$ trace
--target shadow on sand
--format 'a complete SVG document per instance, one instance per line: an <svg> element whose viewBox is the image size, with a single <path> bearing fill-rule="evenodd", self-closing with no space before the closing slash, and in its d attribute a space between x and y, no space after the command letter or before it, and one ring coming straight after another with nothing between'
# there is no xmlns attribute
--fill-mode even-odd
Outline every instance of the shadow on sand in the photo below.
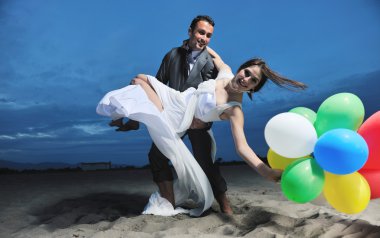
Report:
<svg viewBox="0 0 380 238"><path fill-rule="evenodd" d="M149 198L148 196L137 194L113 193L95 193L80 197L65 199L57 203L44 208L37 209L31 211L31 214L37 218L33 225L38 225L45 224L47 228L52 230L65 228L79 224L94 224L103 221L111 222L116 220L121 217L131 217L140 215Z"/></svg>

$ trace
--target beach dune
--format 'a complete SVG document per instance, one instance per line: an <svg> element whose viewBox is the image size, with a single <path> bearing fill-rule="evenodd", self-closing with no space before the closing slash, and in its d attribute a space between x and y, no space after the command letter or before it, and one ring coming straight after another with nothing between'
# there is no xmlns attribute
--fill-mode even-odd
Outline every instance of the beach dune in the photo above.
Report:
<svg viewBox="0 0 380 238"><path fill-rule="evenodd" d="M380 199L372 200L366 210L359 214L353 215L342 214L330 207L321 197L311 203L297 204L287 200L281 192L280 185L266 181L245 165L221 166L222 172L228 183L228 193L234 212L233 217L220 213L217 203L201 217L194 218L184 214L168 217L148 215L140 215L151 193L156 190L149 170L139 169L134 170L82 171L28 174L24 173L0 175L0 237L15 237L19 238L36 237L76 237L80 238L95 237L140 237L304 237L380 237Z"/></svg>

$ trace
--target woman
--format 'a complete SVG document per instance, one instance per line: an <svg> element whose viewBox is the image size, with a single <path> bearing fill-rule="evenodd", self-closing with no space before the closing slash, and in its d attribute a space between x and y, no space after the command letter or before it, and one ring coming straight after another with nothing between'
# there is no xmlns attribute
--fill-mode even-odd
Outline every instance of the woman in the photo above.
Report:
<svg viewBox="0 0 380 238"><path fill-rule="evenodd" d="M174 201L168 198L172 205L178 205L190 198L196 202L197 208L190 210L190 215L199 216L212 205L213 199L211 187L206 176L190 152L180 138L187 129L199 125L199 121L208 122L222 120L230 120L231 130L237 153L254 169L264 177L270 180L277 181L281 178L281 171L272 169L262 162L247 143L243 128L244 124L244 116L241 103L245 91L251 97L253 92L259 91L269 78L276 84L280 86L304 89L306 85L282 77L270 69L262 59L251 59L240 66L235 77L229 66L225 64L219 55L211 49L207 48L213 59L219 73L215 80L209 80L200 84L198 89L191 88L181 93L170 88L160 82L152 76L140 74L132 80L132 85L107 93L97 107L97 113L113 118L113 124L121 124L122 117L127 117L145 124L154 142L163 154L170 159L176 171L178 178L174 185ZM177 211L172 208L164 208L160 205L163 201L159 194L155 193L151 197L144 214L175 215Z"/></svg>

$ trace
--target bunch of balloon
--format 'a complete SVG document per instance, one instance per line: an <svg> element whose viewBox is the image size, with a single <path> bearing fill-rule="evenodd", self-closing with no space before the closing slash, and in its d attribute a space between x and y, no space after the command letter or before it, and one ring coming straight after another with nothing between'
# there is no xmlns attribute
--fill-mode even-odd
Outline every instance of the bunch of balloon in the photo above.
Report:
<svg viewBox="0 0 380 238"><path fill-rule="evenodd" d="M370 191L367 181L358 171L366 162L368 155L368 146L363 137L356 132L362 123L364 116L364 106L358 97L350 93L338 93L326 99L321 105L316 113L310 109L302 107L295 108L286 113L279 114L269 120L265 128L265 138L270 148L268 155L268 162L272 168L285 169L281 181L281 187L284 194L289 200L300 203L305 203L313 200L319 196L322 192L327 202L338 211L350 214L357 213L365 209L369 203ZM286 159L288 163L278 163ZM380 172L375 175L380 176Z"/></svg>
<svg viewBox="0 0 380 238"><path fill-rule="evenodd" d="M365 163L368 157L368 147L365 141L357 132L347 129L332 129L321 136L316 143L314 151L314 156L316 161L325 171L325 184L323 190L323 194L327 202L338 211L350 214L358 213L364 210L368 205L370 198L370 189L367 181L361 174L357 172Z"/></svg>
<svg viewBox="0 0 380 238"><path fill-rule="evenodd" d="M310 109L303 107L293 108L290 112L281 113L270 119L266 125L264 132L265 139L270 148L267 155L269 165L273 168L285 170L281 179L281 187L284 194L289 200L299 203L305 203L313 200L319 196L323 189L324 181L324 175L323 170L310 155L313 151L317 140L317 134L313 126L316 117L316 113Z"/></svg>
<svg viewBox="0 0 380 238"><path fill-rule="evenodd" d="M371 199L380 198L380 137L380 110L368 118L359 128L358 132L364 139L367 143L369 150L368 160L364 165L358 172L365 177L369 184L371 191Z"/></svg>
<svg viewBox="0 0 380 238"><path fill-rule="evenodd" d="M314 149L314 156L316 161L325 171L325 185L323 190L323 194L328 203L338 211L350 214L358 213L364 210L368 205L370 198L370 189L367 181L361 174L357 172L366 162L368 158L368 147L366 141L357 132L364 119L364 107L362 102L356 95L349 93L338 93L328 98L322 103L317 112L317 117L314 126L319 137Z"/></svg>
<svg viewBox="0 0 380 238"><path fill-rule="evenodd" d="M297 158L290 158L282 156L274 151L270 147L267 154L268 163L272 168L284 170L285 168L293 162L300 159L310 157L309 155L303 157ZM312 110L308 108L304 107L296 107L289 111L300 115L304 117L313 124L316 118L316 113ZM295 120L291 114L288 114L279 116L281 118L275 119L276 125L272 125L281 129L284 122L284 117L288 121ZM309 126L307 126L309 131L309 135L303 135L314 139L314 134ZM289 137L289 133L292 132L288 130L281 133L285 134L285 137ZM282 146L279 150L285 154L288 154L289 152L284 150ZM276 146L276 145L282 143L279 141L274 141L276 149L281 145ZM296 117L296 120L302 120L302 125L306 123L304 119L301 119ZM271 140L273 136L277 136L273 134L268 135ZM297 127L296 122L293 123L293 127ZM269 130L267 132L271 133ZM277 133L279 132L274 132Z"/></svg>

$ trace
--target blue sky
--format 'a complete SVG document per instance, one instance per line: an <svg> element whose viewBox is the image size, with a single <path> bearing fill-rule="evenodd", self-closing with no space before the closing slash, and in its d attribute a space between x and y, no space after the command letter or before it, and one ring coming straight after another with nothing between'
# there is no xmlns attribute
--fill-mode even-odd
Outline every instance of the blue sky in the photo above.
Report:
<svg viewBox="0 0 380 238"><path fill-rule="evenodd" d="M106 92L127 85L131 78L138 73L155 74L165 53L186 39L188 26L195 15L204 14L212 16L216 23L213 39L210 44L234 70L244 61L255 56L263 57L272 68L289 77L306 83L310 89L299 93L290 92L269 84L250 101L246 97L243 104L246 117L245 128L249 143L258 154L265 155L268 149L263 136L264 125L273 116L297 106L305 106L317 111L318 107L327 97L340 92L353 92L361 98L366 108L366 118L380 109L380 7L380 3L375 0L326 1L199 1L146 1L56 0L0 0L0 159L18 162L64 162L71 163L101 161L141 166L148 163L147 154L151 142L146 129L128 133L117 133L107 126L108 120L94 113L97 103ZM218 147L217 156L227 160L241 160L236 156L227 121L213 125Z"/></svg>

